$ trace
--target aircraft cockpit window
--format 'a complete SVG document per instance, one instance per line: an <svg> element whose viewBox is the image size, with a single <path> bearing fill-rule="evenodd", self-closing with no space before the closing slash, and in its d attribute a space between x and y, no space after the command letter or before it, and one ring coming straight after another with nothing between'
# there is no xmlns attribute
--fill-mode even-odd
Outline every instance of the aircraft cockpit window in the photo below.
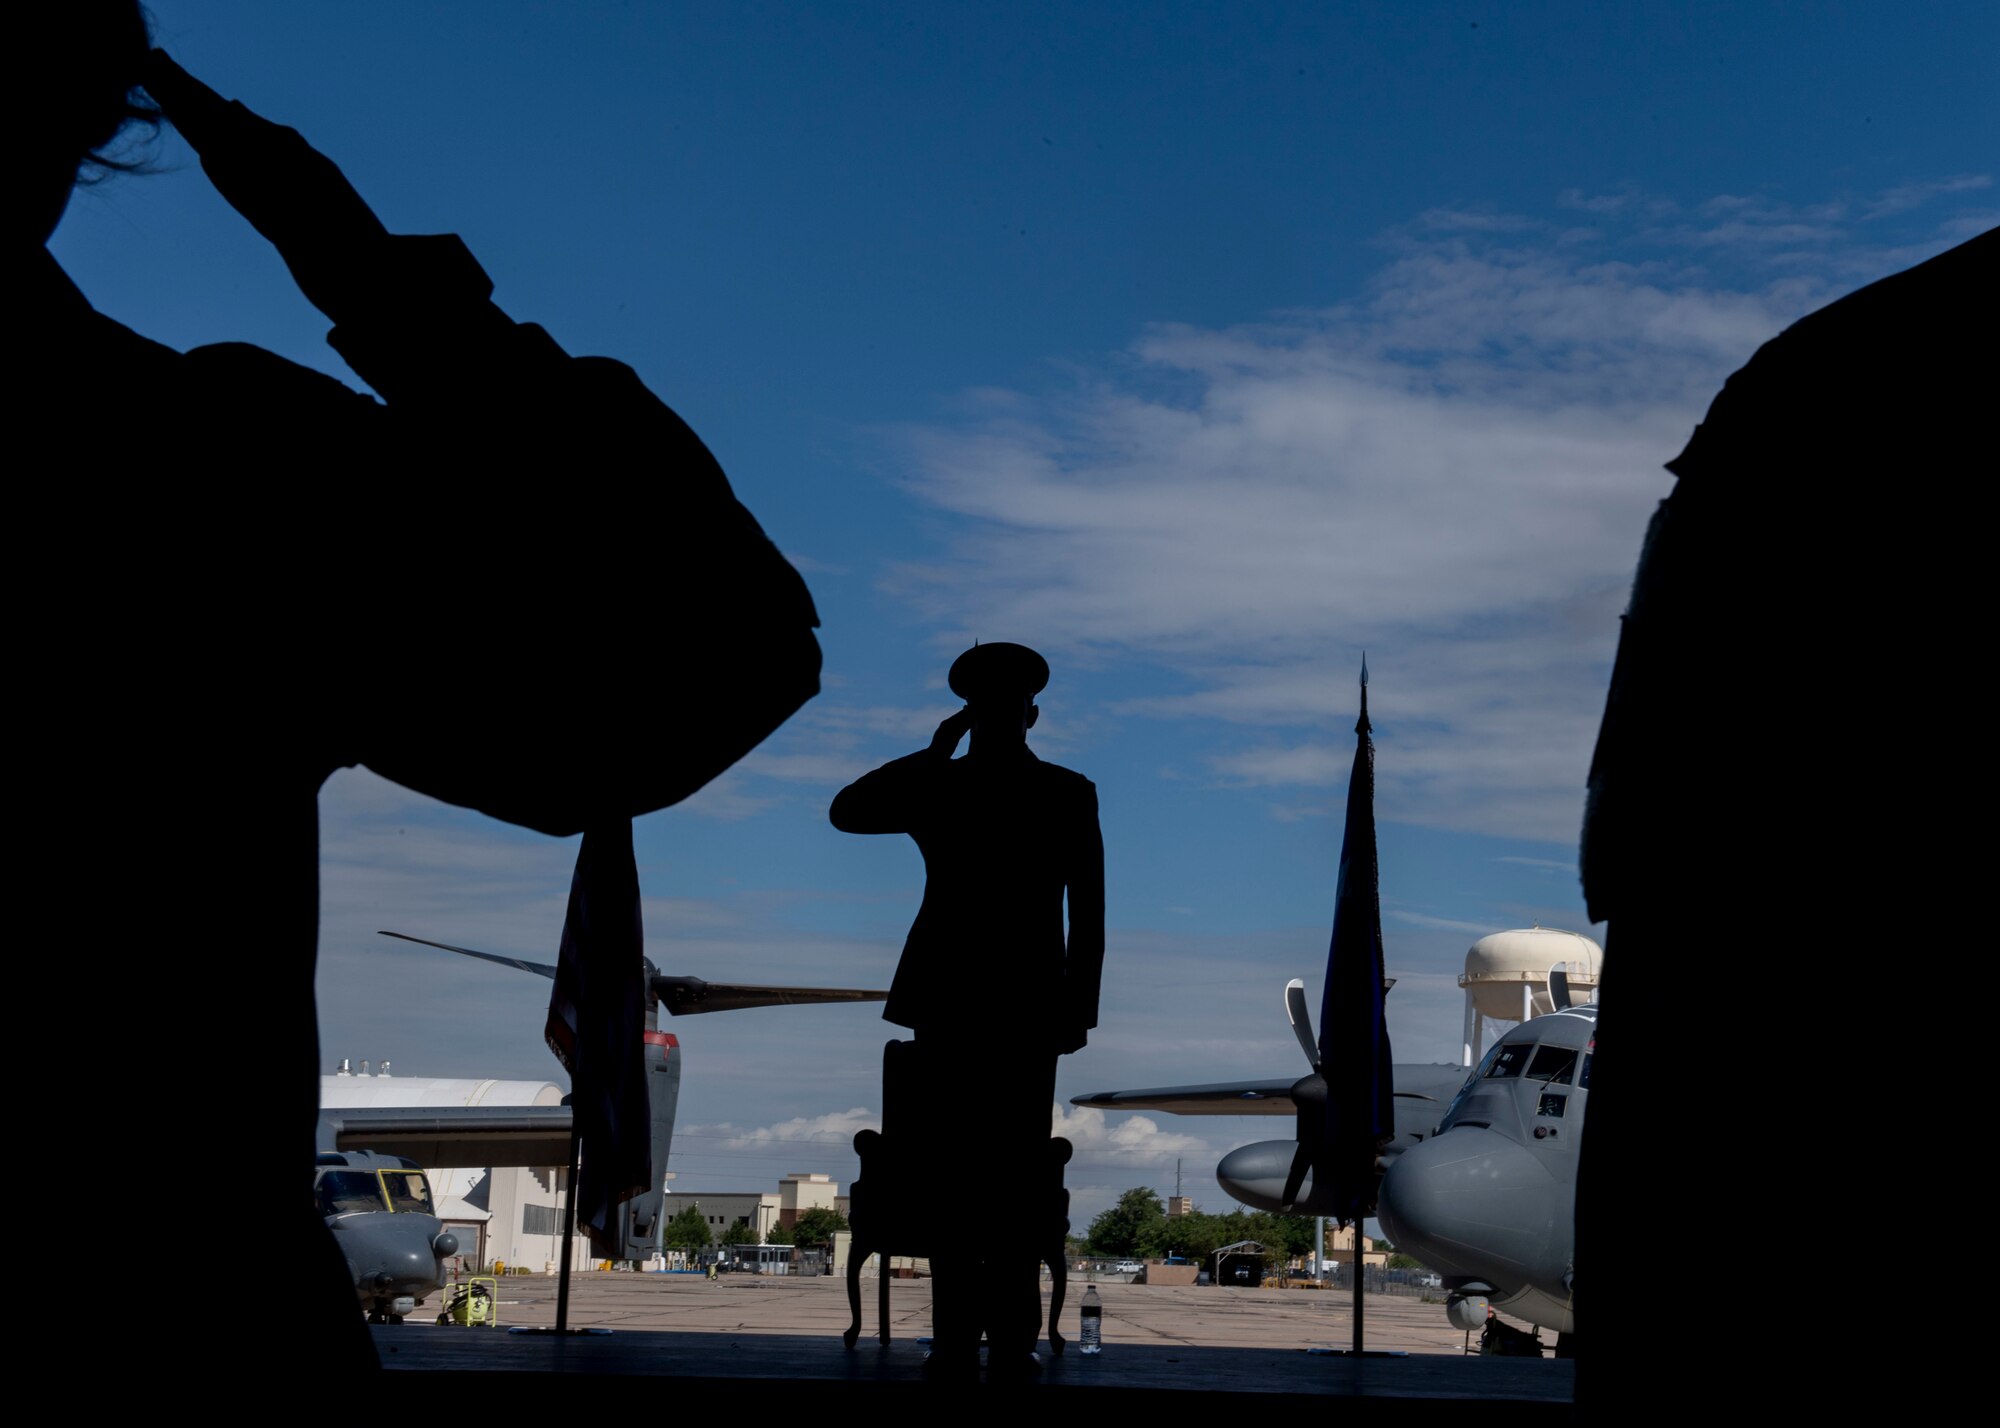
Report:
<svg viewBox="0 0 2000 1428"><path fill-rule="evenodd" d="M384 1211L385 1207L381 1185L374 1174L363 1171L330 1171L321 1176L317 1188L321 1214L327 1216Z"/></svg>
<svg viewBox="0 0 2000 1428"><path fill-rule="evenodd" d="M1527 1043L1504 1043L1495 1047L1487 1059L1484 1075L1489 1078L1511 1077L1520 1075L1534 1046Z"/></svg>
<svg viewBox="0 0 2000 1428"><path fill-rule="evenodd" d="M1449 1125L1480 1080L1487 1075L1503 1048L1498 1043L1488 1050L1478 1066L1472 1069L1451 1102L1439 1123L1441 1127Z"/></svg>
<svg viewBox="0 0 2000 1428"><path fill-rule="evenodd" d="M392 1211L433 1214L433 1206L425 1175L416 1171L383 1171L381 1177Z"/></svg>
<svg viewBox="0 0 2000 1428"><path fill-rule="evenodd" d="M1578 1055L1576 1048L1545 1044L1536 1048L1535 1054L1525 1074L1530 1079L1566 1085L1570 1082Z"/></svg>

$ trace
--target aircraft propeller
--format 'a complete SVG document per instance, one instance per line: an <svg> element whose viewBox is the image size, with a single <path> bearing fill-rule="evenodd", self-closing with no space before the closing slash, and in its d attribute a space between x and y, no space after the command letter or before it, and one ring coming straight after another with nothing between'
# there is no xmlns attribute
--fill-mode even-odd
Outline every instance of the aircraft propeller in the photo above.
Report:
<svg viewBox="0 0 2000 1428"><path fill-rule="evenodd" d="M1327 1090L1323 1072L1327 1049L1315 1035L1303 979L1293 978L1285 986L1285 1007L1289 1023L1311 1069L1308 1075L1295 1082L1290 1091L1297 1109L1295 1149L1280 1198L1283 1211L1290 1214L1298 1202L1306 1177L1315 1164L1325 1136L1325 1105ZM1395 978L1384 978L1384 993L1394 986Z"/></svg>
<svg viewBox="0 0 2000 1428"><path fill-rule="evenodd" d="M690 976L673 976L660 973L649 958L644 962L649 998L673 1016L771 1006L883 1001L889 993L873 990L717 983ZM504 965L552 979L556 976L556 966L462 947L388 930L378 930L383 935Z"/></svg>

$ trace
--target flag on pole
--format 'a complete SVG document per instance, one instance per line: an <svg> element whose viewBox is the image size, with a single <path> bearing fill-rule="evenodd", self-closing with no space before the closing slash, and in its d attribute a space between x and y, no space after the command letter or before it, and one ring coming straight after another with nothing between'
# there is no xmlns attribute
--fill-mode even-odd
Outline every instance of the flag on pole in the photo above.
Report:
<svg viewBox="0 0 2000 1428"><path fill-rule="evenodd" d="M630 821L586 831L579 850L558 957L545 1034L551 1050L571 1075L573 1121L583 1152L574 1192L578 1221L587 1226L598 1249L616 1246L618 1206L655 1185L644 1043L646 995L640 903Z"/></svg>
<svg viewBox="0 0 2000 1428"><path fill-rule="evenodd" d="M1326 1085L1324 1159L1314 1170L1316 1187L1329 1187L1331 1194L1315 1196L1341 1224L1357 1224L1357 1268L1359 1220L1373 1209L1376 1185L1375 1163L1380 1147L1394 1135L1392 1058L1385 1017L1385 971L1379 900L1379 872L1373 810L1373 750L1367 706L1368 671L1363 657L1356 753L1349 783L1328 964L1319 1024L1320 1069Z"/></svg>

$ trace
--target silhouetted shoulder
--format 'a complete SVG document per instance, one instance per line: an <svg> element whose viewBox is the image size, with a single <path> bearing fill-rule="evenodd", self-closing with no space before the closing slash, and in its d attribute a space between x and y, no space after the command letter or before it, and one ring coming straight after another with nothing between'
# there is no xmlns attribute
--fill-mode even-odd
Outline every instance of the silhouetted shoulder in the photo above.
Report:
<svg viewBox="0 0 2000 1428"><path fill-rule="evenodd" d="M1087 794L1094 796L1096 791L1094 782L1079 772L1045 761L1038 761L1042 779L1079 795Z"/></svg>
<svg viewBox="0 0 2000 1428"><path fill-rule="evenodd" d="M1933 449L1945 432L1934 416L1956 414L1985 375L1968 354L1968 343L1991 331L2000 297L2000 229L1994 229L1900 273L1892 274L1810 313L1767 342L1726 383L1684 449L1666 468L1684 478L1699 478L1725 465L1788 463L1830 451L1846 463L1884 448Z"/></svg>

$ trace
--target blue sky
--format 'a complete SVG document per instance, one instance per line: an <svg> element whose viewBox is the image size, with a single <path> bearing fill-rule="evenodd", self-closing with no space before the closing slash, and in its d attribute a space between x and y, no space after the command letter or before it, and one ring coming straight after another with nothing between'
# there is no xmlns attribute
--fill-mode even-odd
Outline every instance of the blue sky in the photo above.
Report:
<svg viewBox="0 0 2000 1428"><path fill-rule="evenodd" d="M1637 545L1672 458L1724 377L1797 315L1998 223L2000 11L1989 5L904 5L408 3L305 7L160 1L159 41L219 90L299 129L341 164L393 230L463 234L513 316L541 323L572 352L620 357L699 431L820 603L825 693L716 787L638 825L650 953L665 969L727 979L886 985L921 886L912 844L835 834L824 808L842 782L922 742L953 705L942 672L972 637L1033 643L1056 667L1035 747L1098 781L1107 841L1111 935L1101 1033L1062 1069L1059 1092L1298 1071L1279 989L1322 973L1360 652L1372 668L1392 1037L1405 1061L1454 1055L1462 953L1483 932L1535 922L1584 929L1573 856L1586 765ZM348 772L323 794L322 1030L327 1057L387 1057L408 1074L558 1077L540 1038L544 984L372 936L379 926L550 960L575 850ZM219 201L171 134L152 173L80 192L52 247L100 309L172 346L246 339L354 382L272 252ZM760 1188L791 1169L854 1170L846 1139L874 1108L883 1023L867 1008L735 1013L676 1022L686 1057L676 1189ZM1079 1213L1175 1173L1212 1209L1216 1155L1283 1122L1069 1115ZM493 687L422 696L491 699L551 675L559 654L527 647ZM654 620L663 672L684 610ZM684 691L648 679L665 729ZM606 453L644 481L644 453Z"/></svg>

